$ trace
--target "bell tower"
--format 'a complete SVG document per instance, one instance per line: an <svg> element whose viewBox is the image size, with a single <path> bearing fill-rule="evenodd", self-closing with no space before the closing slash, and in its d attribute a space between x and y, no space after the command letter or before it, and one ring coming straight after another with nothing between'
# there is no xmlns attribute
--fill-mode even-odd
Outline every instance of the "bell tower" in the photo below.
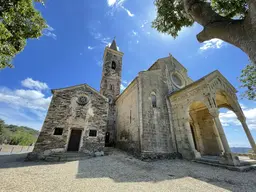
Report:
<svg viewBox="0 0 256 192"><path fill-rule="evenodd" d="M116 119L115 100L120 93L121 78L122 68L122 61L123 53L118 50L115 39L111 43L110 47L106 47L104 52L103 61L103 66L102 77L100 87L100 93L108 98L109 98L109 111L108 122L105 140L107 146L110 146L115 144L116 136L116 127L115 129Z"/></svg>

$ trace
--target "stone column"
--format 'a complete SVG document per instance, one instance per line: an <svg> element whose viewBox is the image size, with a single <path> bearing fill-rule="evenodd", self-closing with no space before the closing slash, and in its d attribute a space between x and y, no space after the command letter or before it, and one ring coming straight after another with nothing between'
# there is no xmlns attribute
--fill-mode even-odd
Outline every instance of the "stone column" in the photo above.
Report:
<svg viewBox="0 0 256 192"><path fill-rule="evenodd" d="M225 135L224 130L221 123L219 118L219 114L218 109L212 109L209 111L211 115L212 116L216 126L218 133L220 137L223 148L225 152L230 153L231 153L231 152L227 139Z"/></svg>
<svg viewBox="0 0 256 192"><path fill-rule="evenodd" d="M256 154L256 147L255 142L247 125L245 116L243 114L239 113L238 115L237 113L237 116L242 125L245 132L252 148L255 154Z"/></svg>
<svg viewBox="0 0 256 192"><path fill-rule="evenodd" d="M217 126L215 122L215 120L213 126L213 131L218 144L219 148L221 152L221 154L225 151L220 137L219 132L217 128Z"/></svg>
<svg viewBox="0 0 256 192"><path fill-rule="evenodd" d="M188 116L184 118L184 123L185 129L187 134L186 134L188 138L188 143L189 141L190 148L194 156L194 158L201 158L201 154L195 149L195 146L191 130L189 121L189 117Z"/></svg>
<svg viewBox="0 0 256 192"><path fill-rule="evenodd" d="M202 155L204 152L204 146L201 133L200 127L198 123L197 116L195 112L192 112L190 113L192 118L193 123L195 130L194 128L195 132L196 138L198 141L198 145L199 151Z"/></svg>
<svg viewBox="0 0 256 192"><path fill-rule="evenodd" d="M224 152L224 153L221 160L219 161L221 164L238 165L240 164L239 159L236 157L232 155L227 139L225 135L224 130L220 121L219 116L219 112L217 108L213 108L209 110L209 111L212 116L214 121L219 135L223 146Z"/></svg>

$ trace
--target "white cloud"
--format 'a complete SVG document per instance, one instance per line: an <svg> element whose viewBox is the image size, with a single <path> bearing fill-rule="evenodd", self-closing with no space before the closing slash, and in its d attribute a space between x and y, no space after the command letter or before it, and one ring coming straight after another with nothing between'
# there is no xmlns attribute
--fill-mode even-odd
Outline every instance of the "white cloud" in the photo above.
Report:
<svg viewBox="0 0 256 192"><path fill-rule="evenodd" d="M241 126L241 124L237 117L235 113L229 110L230 111L225 112L221 112L220 115L220 120L223 126ZM241 104L244 114L246 118L248 127L252 130L256 130L256 106L255 108L251 108L245 107L245 106Z"/></svg>
<svg viewBox="0 0 256 192"><path fill-rule="evenodd" d="M107 0L108 6L113 6L116 2L116 0Z"/></svg>
<svg viewBox="0 0 256 192"><path fill-rule="evenodd" d="M137 32L133 30L132 31L132 36L138 36L138 32Z"/></svg>
<svg viewBox="0 0 256 192"><path fill-rule="evenodd" d="M120 86L121 92L125 90L126 88L126 86L122 84L121 83L121 88Z"/></svg>
<svg viewBox="0 0 256 192"><path fill-rule="evenodd" d="M131 13L128 9L123 6L120 7L124 10L125 10L130 17L134 17L135 15Z"/></svg>
<svg viewBox="0 0 256 192"><path fill-rule="evenodd" d="M46 114L49 105L51 100L51 96L46 96L42 91L48 89L48 85L39 81L35 81L31 78L27 78L21 82L23 86L30 89L10 89L6 87L0 87L0 118L4 120L9 124L13 124L27 126L34 128L40 129Z"/></svg>
<svg viewBox="0 0 256 192"><path fill-rule="evenodd" d="M133 17L135 16L132 12L125 7L123 6L125 5L123 5L126 0L107 0L108 6L111 7L112 10L109 12L112 16L113 14L116 10L120 10L121 9L127 12L128 16Z"/></svg>
<svg viewBox="0 0 256 192"><path fill-rule="evenodd" d="M32 117L25 114L27 112L20 108L13 108L9 106L1 106L0 104L0 118L4 120L6 124L11 124L21 126L25 126L39 130L40 130L44 120L46 113L43 113L38 116L34 116ZM36 111L35 112L36 114Z"/></svg>
<svg viewBox="0 0 256 192"><path fill-rule="evenodd" d="M25 108L30 109L46 111L48 108L49 104L51 100L51 97L45 97L45 96L41 91L35 90L26 90L22 89L16 90L11 90L7 88L1 88L0 91L0 102L5 103L12 106Z"/></svg>
<svg viewBox="0 0 256 192"><path fill-rule="evenodd" d="M100 43L106 46L107 45L110 43L111 43L111 38L109 37L107 37L98 32L97 33L95 28L91 28L91 34L95 40L99 41ZM88 49L91 50L97 48L95 47L88 46Z"/></svg>
<svg viewBox="0 0 256 192"><path fill-rule="evenodd" d="M88 45L88 49L91 50L95 49L95 47L89 46Z"/></svg>
<svg viewBox="0 0 256 192"><path fill-rule="evenodd" d="M125 90L129 85L131 82L130 80L129 82L126 80L122 80L121 87L120 85L121 92Z"/></svg>
<svg viewBox="0 0 256 192"><path fill-rule="evenodd" d="M31 78L26 78L25 80L21 81L22 86L26 87L27 88L41 90L47 89L49 88L47 84L46 83L35 80L34 80Z"/></svg>
<svg viewBox="0 0 256 192"><path fill-rule="evenodd" d="M210 41L205 41L201 47L200 46L200 51L205 51L209 49L219 49L225 45L225 42L219 39L213 38L215 39L208 40Z"/></svg>
<svg viewBox="0 0 256 192"><path fill-rule="evenodd" d="M140 28L144 28L145 26L145 25L149 24L149 21L148 20L144 20L141 25Z"/></svg>
<svg viewBox="0 0 256 192"><path fill-rule="evenodd" d="M48 25L48 27L47 28L43 30L43 35L49 37L53 38L55 41L57 39L57 35L54 33L55 29Z"/></svg>
<svg viewBox="0 0 256 192"><path fill-rule="evenodd" d="M126 80L122 80L122 83L127 84L128 82Z"/></svg>

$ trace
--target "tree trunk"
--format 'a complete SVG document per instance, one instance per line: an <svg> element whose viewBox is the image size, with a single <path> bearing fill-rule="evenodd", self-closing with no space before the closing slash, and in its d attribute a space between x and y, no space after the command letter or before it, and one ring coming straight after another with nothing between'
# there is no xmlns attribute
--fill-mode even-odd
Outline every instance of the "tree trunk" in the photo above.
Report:
<svg viewBox="0 0 256 192"><path fill-rule="evenodd" d="M243 50L249 57L253 64L254 63L256 66L256 32L253 32L255 33L250 35L252 36L250 36L246 34L241 34L241 36L236 46Z"/></svg>
<svg viewBox="0 0 256 192"><path fill-rule="evenodd" d="M211 39L216 38L220 39L234 45L244 51L249 57L252 62L256 65L256 4L254 0L249 1L248 4L249 8L248 15L246 15L245 19L239 20L234 20L220 16L214 11L212 9L209 3L198 0L183 0L186 12L193 18L193 20L200 24L204 27L203 31L198 34L197 38L199 42L203 42Z"/></svg>

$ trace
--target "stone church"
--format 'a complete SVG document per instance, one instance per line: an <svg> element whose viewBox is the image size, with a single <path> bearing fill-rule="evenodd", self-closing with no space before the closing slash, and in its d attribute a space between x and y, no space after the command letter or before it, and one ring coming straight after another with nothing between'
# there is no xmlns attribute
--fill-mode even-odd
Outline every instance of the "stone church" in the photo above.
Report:
<svg viewBox="0 0 256 192"><path fill-rule="evenodd" d="M188 75L186 68L170 55L165 58L158 59L148 70L139 72L137 76L120 95L123 53L118 50L115 39L110 46L105 48L103 59L103 67L100 92L86 84L52 90L53 96L45 120L31 156L42 159L54 153L73 151L91 154L104 154L104 147L114 146L130 153L141 159L152 158L167 158L181 156L186 159L198 159L211 156L218 157L219 163L231 165L239 165L239 159L231 151L219 117L219 108L224 107L234 111L241 123L253 149L256 153L255 143L247 125L236 95L236 90L219 71L215 71L194 82Z"/></svg>

